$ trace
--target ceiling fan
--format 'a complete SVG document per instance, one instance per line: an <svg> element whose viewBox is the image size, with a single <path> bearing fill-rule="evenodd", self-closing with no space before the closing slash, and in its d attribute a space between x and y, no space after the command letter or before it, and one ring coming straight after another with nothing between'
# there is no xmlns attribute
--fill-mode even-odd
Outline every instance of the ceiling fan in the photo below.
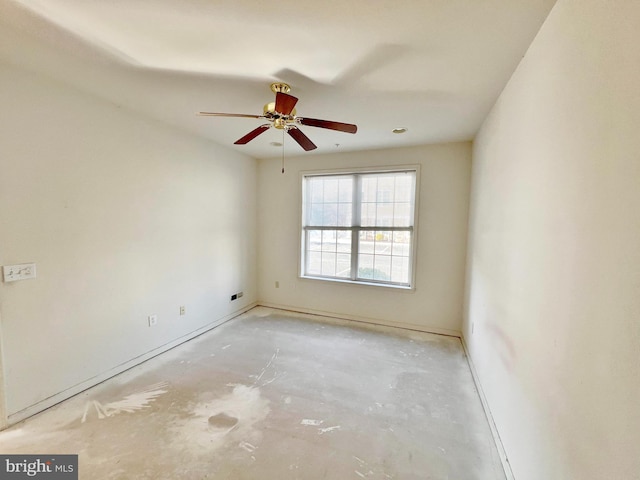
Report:
<svg viewBox="0 0 640 480"><path fill-rule="evenodd" d="M234 117L264 119L271 123L264 123L233 143L237 145L244 145L272 127L285 131L307 152L318 147L298 128L298 125L311 126L355 134L357 130L357 125L297 116L294 108L299 99L289 94L290 86L285 83L271 83L271 89L276 95L275 101L264 105L262 115L204 112L199 112L199 115L206 116Z"/></svg>

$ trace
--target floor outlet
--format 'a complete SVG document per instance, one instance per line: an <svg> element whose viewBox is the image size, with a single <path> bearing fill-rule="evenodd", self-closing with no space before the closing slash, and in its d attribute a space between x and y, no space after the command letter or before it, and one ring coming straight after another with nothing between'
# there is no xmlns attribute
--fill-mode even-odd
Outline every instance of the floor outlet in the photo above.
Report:
<svg viewBox="0 0 640 480"><path fill-rule="evenodd" d="M157 315L150 315L148 318L148 323L149 327L155 326L156 325L158 320Z"/></svg>

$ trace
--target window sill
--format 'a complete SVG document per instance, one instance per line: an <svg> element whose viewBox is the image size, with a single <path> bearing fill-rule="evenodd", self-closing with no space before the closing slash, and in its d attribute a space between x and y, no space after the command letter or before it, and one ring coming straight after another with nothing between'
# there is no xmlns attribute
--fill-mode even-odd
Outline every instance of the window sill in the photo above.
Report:
<svg viewBox="0 0 640 480"><path fill-rule="evenodd" d="M389 284L374 282L359 281L355 281L344 279L330 278L326 277L306 276L302 275L298 277L303 280L320 281L328 282L332 283L366 287L386 288L406 292L411 292L415 291L415 287L411 286Z"/></svg>

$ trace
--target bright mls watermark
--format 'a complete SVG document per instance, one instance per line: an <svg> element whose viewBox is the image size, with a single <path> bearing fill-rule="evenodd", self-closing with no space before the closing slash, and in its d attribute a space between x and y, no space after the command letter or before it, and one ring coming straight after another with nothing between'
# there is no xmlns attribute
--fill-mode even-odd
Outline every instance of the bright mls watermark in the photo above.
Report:
<svg viewBox="0 0 640 480"><path fill-rule="evenodd" d="M59 480L78 480L78 455L0 455L0 480L36 479Z"/></svg>

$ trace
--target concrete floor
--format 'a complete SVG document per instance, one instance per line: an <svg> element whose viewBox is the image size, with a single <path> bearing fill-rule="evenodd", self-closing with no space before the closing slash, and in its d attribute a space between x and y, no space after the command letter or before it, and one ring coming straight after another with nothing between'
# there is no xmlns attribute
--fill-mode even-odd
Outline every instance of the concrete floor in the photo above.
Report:
<svg viewBox="0 0 640 480"><path fill-rule="evenodd" d="M0 453L79 454L80 479L181 479L342 480L346 479L495 480L505 478L460 341L456 338L309 317L258 307L224 325L0 433Z"/></svg>

